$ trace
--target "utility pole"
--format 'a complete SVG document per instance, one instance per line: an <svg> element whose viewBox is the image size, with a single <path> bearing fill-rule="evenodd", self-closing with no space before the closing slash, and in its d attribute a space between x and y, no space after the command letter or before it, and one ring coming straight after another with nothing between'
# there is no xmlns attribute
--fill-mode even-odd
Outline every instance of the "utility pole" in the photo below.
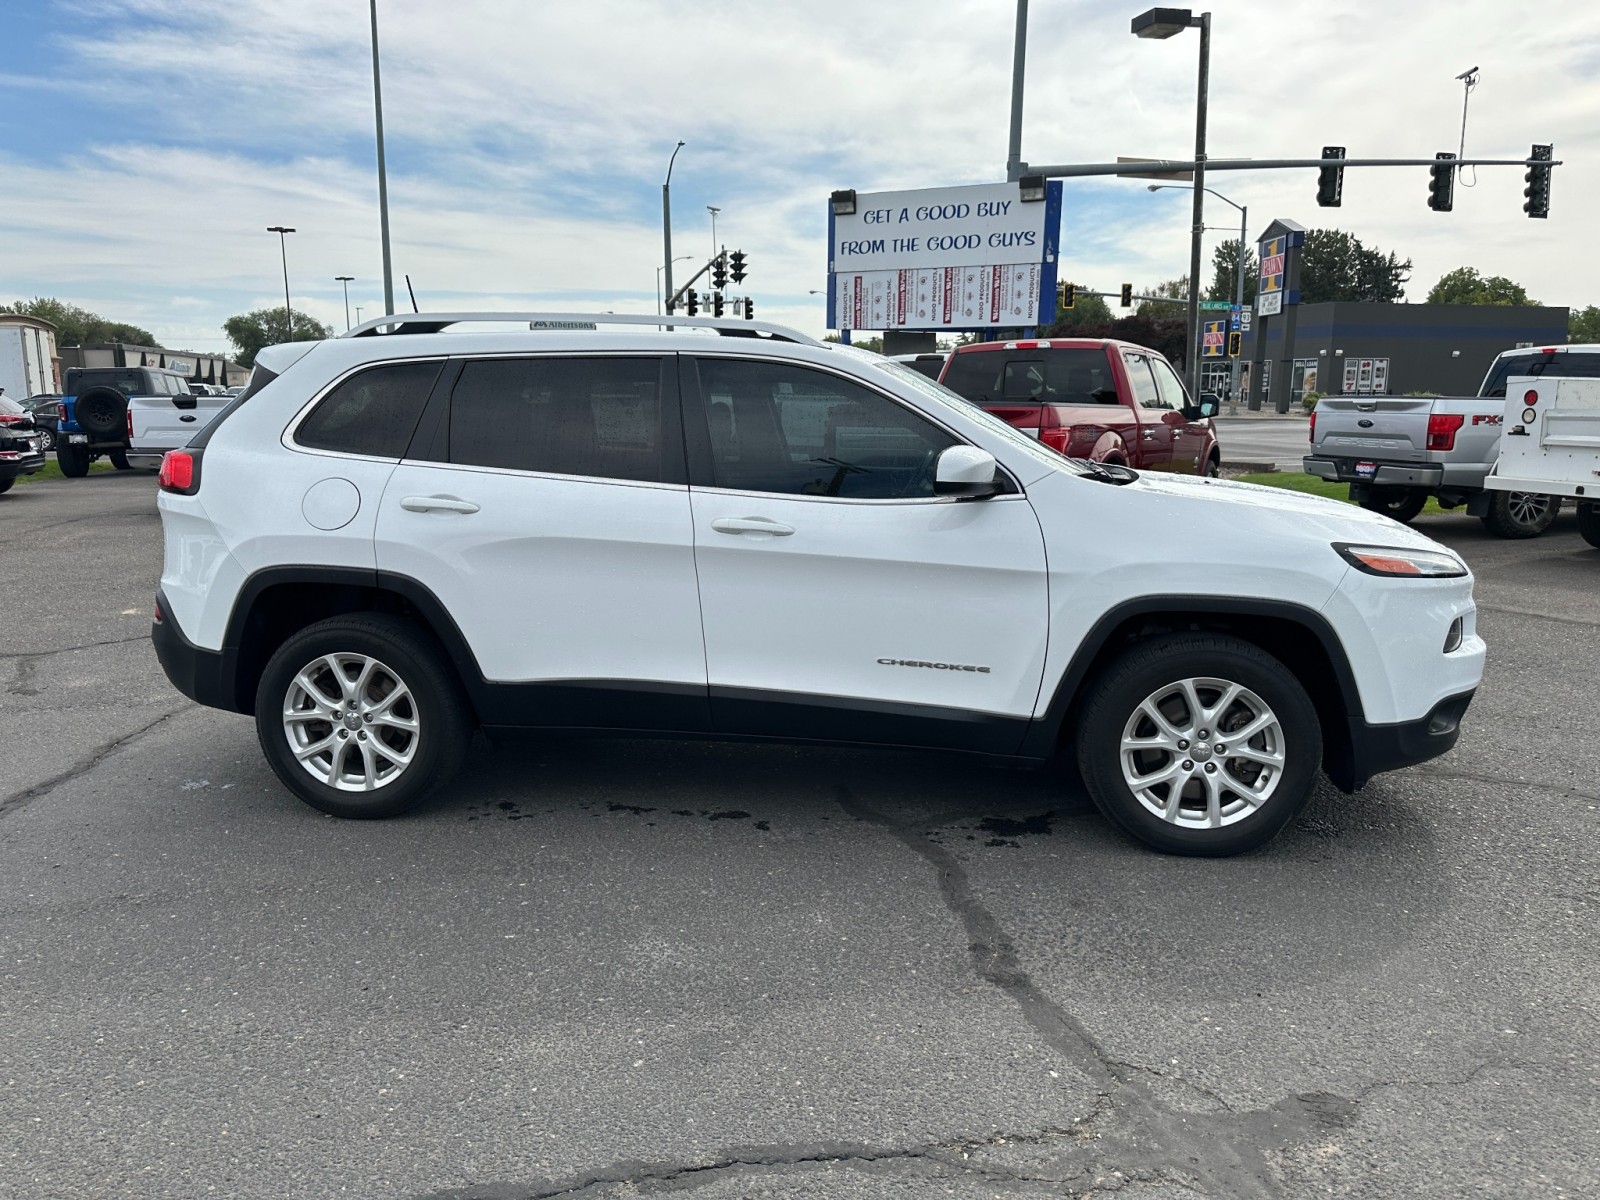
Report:
<svg viewBox="0 0 1600 1200"><path fill-rule="evenodd" d="M380 219L385 315L394 315L394 299L386 177L385 151L382 114L377 14L377 0L370 0L372 61L373 70Z"/></svg>
<svg viewBox="0 0 1600 1200"><path fill-rule="evenodd" d="M672 313L674 305L674 294L672 275L672 257L670 219L670 179L676 155L686 143L679 139L670 159L662 191L663 215L664 263L664 289L668 316Z"/></svg>
<svg viewBox="0 0 1600 1200"><path fill-rule="evenodd" d="M285 235L297 231L292 227L275 226L266 228L268 232L277 232L280 237L280 248L282 256L285 294L286 329L286 340L290 342L294 340L286 257L286 246Z"/></svg>
<svg viewBox="0 0 1600 1200"><path fill-rule="evenodd" d="M353 281L354 277L341 275L334 278L343 284L345 312L348 333L351 327L350 318L350 308L348 296L348 282Z"/></svg>
<svg viewBox="0 0 1600 1200"><path fill-rule="evenodd" d="M1022 121L1024 90L1027 18L1028 0L1017 0L1009 138L1006 168L1008 182L1020 178Z"/></svg>

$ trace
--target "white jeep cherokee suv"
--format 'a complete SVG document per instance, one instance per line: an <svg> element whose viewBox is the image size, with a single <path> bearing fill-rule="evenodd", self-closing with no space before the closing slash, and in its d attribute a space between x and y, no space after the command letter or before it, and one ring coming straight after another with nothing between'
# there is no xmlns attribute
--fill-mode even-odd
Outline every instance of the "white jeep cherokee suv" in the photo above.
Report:
<svg viewBox="0 0 1600 1200"><path fill-rule="evenodd" d="M161 476L165 556L152 638L170 680L197 702L254 716L265 756L286 787L321 810L348 818L396 815L452 775L477 728L905 745L1041 762L1071 743L1092 799L1122 829L1162 851L1216 856L1267 842L1302 809L1320 767L1342 790L1450 749L1484 665L1467 567L1451 552L1390 519L1339 503L1236 483L1129 471L1065 458L902 365L761 322L562 314L427 314L387 317L331 340L263 349L249 388L188 447L166 455Z"/></svg>

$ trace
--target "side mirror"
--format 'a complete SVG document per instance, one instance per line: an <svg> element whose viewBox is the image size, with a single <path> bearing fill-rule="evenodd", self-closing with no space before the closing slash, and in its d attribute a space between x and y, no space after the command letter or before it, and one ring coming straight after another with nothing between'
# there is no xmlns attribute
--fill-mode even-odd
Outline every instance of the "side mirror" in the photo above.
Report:
<svg viewBox="0 0 1600 1200"><path fill-rule="evenodd" d="M1208 397L1201 400L1199 404L1187 404L1180 410L1185 420L1190 421L1197 421L1215 416L1218 411L1218 404L1214 397Z"/></svg>
<svg viewBox="0 0 1600 1200"><path fill-rule="evenodd" d="M993 454L972 446L951 446L940 454L936 465L934 490L936 494L966 499L981 499L994 495L998 490L996 482L997 464Z"/></svg>

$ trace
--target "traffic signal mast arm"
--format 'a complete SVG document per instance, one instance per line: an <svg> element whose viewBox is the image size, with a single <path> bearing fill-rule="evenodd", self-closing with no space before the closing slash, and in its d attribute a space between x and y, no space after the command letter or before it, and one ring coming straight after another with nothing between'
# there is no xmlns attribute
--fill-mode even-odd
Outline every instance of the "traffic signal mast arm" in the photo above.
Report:
<svg viewBox="0 0 1600 1200"><path fill-rule="evenodd" d="M1051 178L1127 175L1145 178L1163 174L1193 173L1200 164L1193 160L1140 160L1136 162L1039 165L1020 164L1011 169L1012 182L1029 175ZM1438 160L1432 156L1425 158L1364 158L1238 159L1206 158L1203 165L1207 173L1222 170L1267 170L1305 168L1403 166L1435 166ZM1463 158L1455 160L1453 165L1547 167L1562 165L1564 160Z"/></svg>
<svg viewBox="0 0 1600 1200"><path fill-rule="evenodd" d="M668 314L672 313L677 306L700 278L710 272L720 256L709 259L701 269L678 289L673 295L666 300L666 307Z"/></svg>

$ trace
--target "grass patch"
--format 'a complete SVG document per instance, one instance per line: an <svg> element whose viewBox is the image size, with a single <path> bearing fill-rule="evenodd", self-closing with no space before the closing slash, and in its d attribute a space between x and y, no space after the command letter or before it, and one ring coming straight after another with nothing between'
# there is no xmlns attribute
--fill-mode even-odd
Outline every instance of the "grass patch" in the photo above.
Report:
<svg viewBox="0 0 1600 1200"><path fill-rule="evenodd" d="M27 483L51 479L64 479L57 460L53 456L48 458L44 466L38 471L30 475L19 476L16 481L17 487ZM91 474L116 470L109 461L102 459L91 464L89 469Z"/></svg>
<svg viewBox="0 0 1600 1200"><path fill-rule="evenodd" d="M1329 481L1301 472L1267 472L1241 475L1234 477L1239 481L1311 494L1349 503L1349 484ZM1440 508L1436 499L1430 498L1419 515L1435 515L1451 511Z"/></svg>

